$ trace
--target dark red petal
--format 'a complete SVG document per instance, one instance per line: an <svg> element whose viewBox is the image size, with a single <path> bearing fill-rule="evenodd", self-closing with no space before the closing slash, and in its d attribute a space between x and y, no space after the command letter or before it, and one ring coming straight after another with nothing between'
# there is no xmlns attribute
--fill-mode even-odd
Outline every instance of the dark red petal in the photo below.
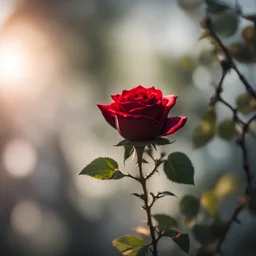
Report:
<svg viewBox="0 0 256 256"><path fill-rule="evenodd" d="M121 100L122 100L122 96L119 94L113 94L112 96L111 94L111 98L117 103L120 104Z"/></svg>
<svg viewBox="0 0 256 256"><path fill-rule="evenodd" d="M168 118L164 126L164 128L161 135L166 136L171 134L175 132L184 126L187 120L187 117L185 116L180 116L178 117L172 117Z"/></svg>
<svg viewBox="0 0 256 256"><path fill-rule="evenodd" d="M143 90L143 91L147 89L145 88L140 85L136 87L129 90L123 90L122 92L122 96L128 96L128 94L131 95L136 93L142 90Z"/></svg>
<svg viewBox="0 0 256 256"><path fill-rule="evenodd" d="M146 89L149 97L150 98L154 95L156 98L158 100L162 99L162 91L158 89L155 89L155 87L151 87L151 88Z"/></svg>
<svg viewBox="0 0 256 256"><path fill-rule="evenodd" d="M175 105L177 97L176 95L167 95L166 97L165 95L163 99L167 99L168 101L168 102L165 106L165 107L162 117L161 121L164 122L165 122L166 118L167 120L168 114L171 108Z"/></svg>
<svg viewBox="0 0 256 256"><path fill-rule="evenodd" d="M134 109L143 107L144 105L139 102L135 102L135 101L133 102L128 102L120 103L119 105L120 111L126 113L130 113L130 111Z"/></svg>
<svg viewBox="0 0 256 256"><path fill-rule="evenodd" d="M153 119L142 116L136 115L124 115L119 112L117 112L115 117L116 119L116 126L121 136L128 140L133 141L141 141L150 140L160 135L163 128L163 124L154 120Z"/></svg>
<svg viewBox="0 0 256 256"><path fill-rule="evenodd" d="M114 103L110 103L112 104L97 104L97 105L101 111L104 117L109 124L116 129L115 122L115 112L118 111L118 104Z"/></svg>
<svg viewBox="0 0 256 256"><path fill-rule="evenodd" d="M168 100L162 100L164 101L158 100L160 101L153 103L155 104L143 106L138 108L131 109L129 112L130 114L143 115L151 118L155 120L160 121L162 116L162 114L164 110L165 105L167 104Z"/></svg>

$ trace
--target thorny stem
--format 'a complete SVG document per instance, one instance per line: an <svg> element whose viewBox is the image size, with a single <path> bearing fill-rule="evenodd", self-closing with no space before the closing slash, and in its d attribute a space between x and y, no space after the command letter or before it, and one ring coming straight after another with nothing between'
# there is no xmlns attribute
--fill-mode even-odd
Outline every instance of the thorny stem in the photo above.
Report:
<svg viewBox="0 0 256 256"><path fill-rule="evenodd" d="M146 212L147 216L147 223L149 227L150 231L151 238L152 250L151 249L152 256L156 256L158 255L157 250L157 245L158 239L156 238L155 231L152 221L151 214L151 206L150 208L148 193L146 184L147 178L146 179L143 175L142 168L142 156L144 151L144 147L135 147L138 159L138 164L140 177L139 181L142 186L143 190L144 198L144 204L143 208Z"/></svg>
<svg viewBox="0 0 256 256"><path fill-rule="evenodd" d="M256 93L252 87L244 76L239 70L237 67L236 63L233 60L228 50L221 41L220 39L215 32L212 25L211 19L208 17L207 17L203 25L208 30L210 37L212 37L216 42L221 49L225 56L225 61L229 68L233 69L237 74L239 78L242 82L244 85L246 89L251 95L255 100L256 98Z"/></svg>
<svg viewBox="0 0 256 256"><path fill-rule="evenodd" d="M231 106L226 100L221 97L221 94L223 90L223 82L228 70L227 71L223 65L223 71L222 76L218 85L216 89L215 95L211 98L210 106L215 106L217 102L221 102L223 104L231 110L233 114L233 118L234 122L239 123L242 127L242 133L240 137L237 141L242 150L243 164L243 169L246 176L247 186L243 195L247 196L250 188L253 176L250 169L248 157L248 151L246 145L246 134L252 121L256 120L256 114L252 117L246 122L240 119L237 113L237 109ZM231 227L234 222L239 223L238 216L245 206L245 204L238 203L238 204L233 213L216 247L216 250L212 253L221 253L221 246L225 241ZM222 46L224 53L228 52L224 46ZM231 55L227 55L228 60L233 62L230 56ZM220 42L219 44L222 45L220 40L216 37ZM213 31L213 35L215 35Z"/></svg>

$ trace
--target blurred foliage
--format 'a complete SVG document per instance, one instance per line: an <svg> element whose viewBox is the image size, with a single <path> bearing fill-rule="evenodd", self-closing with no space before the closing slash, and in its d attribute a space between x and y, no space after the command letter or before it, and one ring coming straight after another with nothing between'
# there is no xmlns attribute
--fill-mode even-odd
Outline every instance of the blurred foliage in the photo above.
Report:
<svg viewBox="0 0 256 256"><path fill-rule="evenodd" d="M195 127L195 128L192 135L192 139L193 145L195 148L199 148L204 146L210 141L213 139L215 133L216 119L216 113L214 109L210 109L202 116L201 121L201 123Z"/></svg>
<svg viewBox="0 0 256 256"><path fill-rule="evenodd" d="M213 189L203 191L200 199L190 195L185 195L180 202L180 210L181 214L185 217L184 222L188 229L192 231L193 235L198 242L205 248L208 246L214 245L215 242L219 240L223 233L226 227L227 223L221 216L220 205L225 204L228 199L229 201L229 196L235 194L238 188L238 183L235 176L229 173L227 173L220 177L217 181ZM206 255L211 252L202 250L198 252L198 255ZM188 221L187 217L188 218L193 218L195 221Z"/></svg>
<svg viewBox="0 0 256 256"><path fill-rule="evenodd" d="M187 11L192 11L196 9L202 4L203 0L178 0L178 3L181 8Z"/></svg>
<svg viewBox="0 0 256 256"><path fill-rule="evenodd" d="M236 104L239 111L243 114L249 114L254 111L256 110L256 100L247 92L246 92L242 94L236 99Z"/></svg>
<svg viewBox="0 0 256 256"><path fill-rule="evenodd" d="M214 192L215 191L204 191L201 197L200 202L202 207L211 215L216 215L218 211L219 205L219 201L217 197Z"/></svg>
<svg viewBox="0 0 256 256"><path fill-rule="evenodd" d="M76 40L86 47L84 51L74 45L69 60L74 70L87 74L97 79L95 86L100 86L101 97L117 81L113 78L118 76L117 67L120 63L120 59L114 64L114 54L118 54L118 49L114 47L106 36L110 28L124 19L128 12L129 8L122 8L113 1L94 1L93 10L91 15L86 14L82 17L61 17L54 13L57 9L61 9L62 1L58 1L60 6L55 9L52 5L48 6L49 12L53 12L55 18L59 20L62 25L69 29L77 36ZM199 243L203 245L211 245L218 241L226 226L226 220L222 219L221 205L225 204L228 198L236 193L239 185L237 179L231 174L224 174L216 183L212 190L201 191L202 197L187 195L182 198L179 205L180 212L184 217L184 223ZM241 16L229 7L230 1L200 0L177 0L180 7L189 14L192 13L204 6L206 12L213 17L214 27L219 35L223 37L231 37L237 33L242 35L243 42L232 40L226 42L227 46L233 58L240 63L245 64L255 63L256 38L254 24L239 30ZM167 54L160 57L158 52L154 52L160 75L159 79L163 79L163 83L171 87L174 92L184 90L184 96L189 98L191 91L196 90L193 86L193 74L197 67L201 65L214 70L216 61L216 54L219 50L213 40L210 50L201 49L198 54L186 53L179 57L174 57ZM222 139L229 140L236 137L233 120L227 119L217 122L215 110L209 109L202 117L198 125L196 121L192 138L194 148L200 148L206 145L217 135ZM74 237L81 237L82 243L74 242L73 255L80 254L79 248L74 252L76 247L89 246L94 248L93 255L103 255L102 250L97 254L97 248L94 244L102 230L103 222L88 224L78 220L79 214L72 215L70 207L64 202L57 202L56 206L61 208L61 212L68 212L67 218L72 221L70 225L76 225L78 231L72 231ZM183 156L175 158L171 156L166 160L165 174L173 181L189 184L194 184L194 169L190 160ZM125 252L126 255L146 255L145 243L139 238L127 236L115 240L114 245L121 252ZM238 111L245 115L252 113L256 110L256 101L247 93L243 93L235 100ZM90 176L107 179L121 178L118 168L114 163L110 164L103 163L104 176L100 176L90 169ZM169 230L164 234L168 236L186 252L188 252L189 244L187 236L176 231ZM252 189L246 205L252 214L256 215L256 196ZM198 111L191 114L192 118L196 118L206 106L201 103L203 100L198 90L196 100L192 103L199 106ZM174 218L156 214L160 226L171 227L170 218L172 219L172 224L177 222ZM128 145L125 148L125 160L129 158L133 152L132 147ZM96 225L98 229L87 239L83 239L89 230L95 229ZM255 22L255 15L243 15L245 19ZM197 256L213 256L211 252L201 251ZM37 0L46 6L54 1ZM185 101L190 101L184 99L184 109L187 105ZM71 249L67 251L67 255L71 255ZM188 176L190 180L183 180ZM10 231L6 229L5 235ZM148 152L153 149L148 147ZM206 83L205 88L210 87ZM232 160L237 163L236 159Z"/></svg>
<svg viewBox="0 0 256 256"><path fill-rule="evenodd" d="M235 128L235 124L233 120L231 119L226 119L222 121L218 124L218 135L222 138L226 140L231 140L234 136L236 131Z"/></svg>
<svg viewBox="0 0 256 256"><path fill-rule="evenodd" d="M198 199L190 195L186 195L180 200L179 207L181 214L182 214L187 218L189 219L194 217L197 216L198 213L200 208L200 203Z"/></svg>

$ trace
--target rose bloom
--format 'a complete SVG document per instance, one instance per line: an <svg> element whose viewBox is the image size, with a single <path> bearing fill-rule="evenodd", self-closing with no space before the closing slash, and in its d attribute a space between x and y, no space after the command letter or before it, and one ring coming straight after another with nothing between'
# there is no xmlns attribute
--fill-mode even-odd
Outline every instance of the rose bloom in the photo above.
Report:
<svg viewBox="0 0 256 256"><path fill-rule="evenodd" d="M117 94L111 95L114 102L110 104L99 104L97 105L100 109L107 122L113 127L118 130L121 136L130 141L142 141L151 140L157 137L170 135L183 127L186 122L187 118L186 116L167 117L170 110L176 103L177 96L173 95L163 96L162 91L153 87L149 88L145 88L140 85L130 90L123 90L121 94Z"/></svg>

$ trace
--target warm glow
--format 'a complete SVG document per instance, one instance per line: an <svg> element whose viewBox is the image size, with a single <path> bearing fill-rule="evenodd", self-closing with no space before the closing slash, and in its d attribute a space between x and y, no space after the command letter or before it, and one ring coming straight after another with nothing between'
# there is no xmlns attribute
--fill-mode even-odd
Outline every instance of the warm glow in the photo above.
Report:
<svg viewBox="0 0 256 256"><path fill-rule="evenodd" d="M25 50L17 42L13 41L7 42L9 41L5 41L1 43L0 44L0 79L1 83L6 84L4 83L8 84L9 89L11 89L12 85L22 80L26 74L26 70L28 58L27 58Z"/></svg>
<svg viewBox="0 0 256 256"><path fill-rule="evenodd" d="M35 102L42 94L47 87L47 86L52 85L54 77L56 76L59 65L58 58L59 51L55 47L54 42L51 38L51 34L50 25L44 23L39 21L36 23L28 17L24 17L13 23L8 24L1 34L0 41L0 82L1 100L9 106L13 106L20 101L25 102ZM49 26L48 30L45 28Z"/></svg>

